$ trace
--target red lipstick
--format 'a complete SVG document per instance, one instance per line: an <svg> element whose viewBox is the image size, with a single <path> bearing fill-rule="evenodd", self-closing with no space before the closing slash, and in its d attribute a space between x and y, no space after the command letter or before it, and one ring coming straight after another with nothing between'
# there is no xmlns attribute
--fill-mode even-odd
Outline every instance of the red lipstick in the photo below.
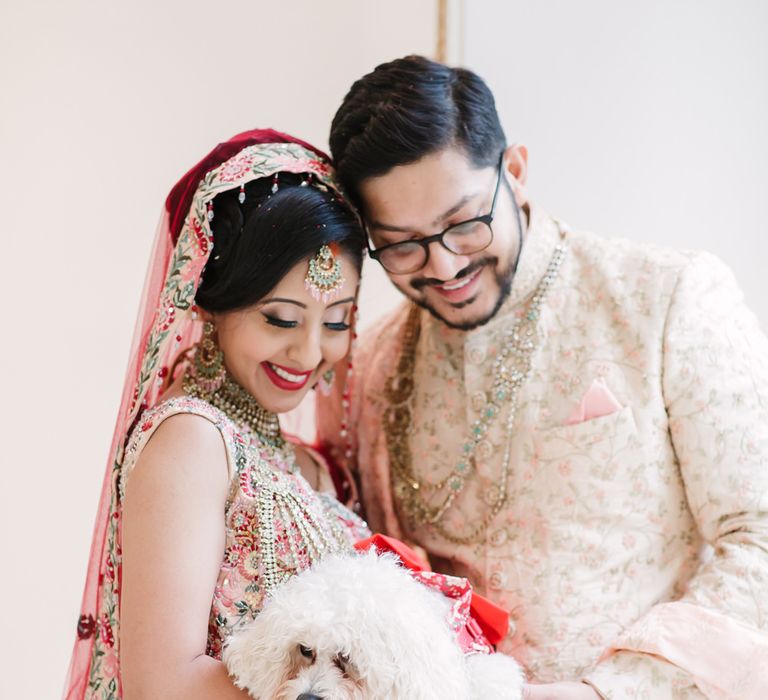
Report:
<svg viewBox="0 0 768 700"><path fill-rule="evenodd" d="M263 361L261 365L266 375L274 385L283 390L290 391L298 391L304 387L312 374L313 370L302 372L266 361ZM282 376L278 371L291 377Z"/></svg>

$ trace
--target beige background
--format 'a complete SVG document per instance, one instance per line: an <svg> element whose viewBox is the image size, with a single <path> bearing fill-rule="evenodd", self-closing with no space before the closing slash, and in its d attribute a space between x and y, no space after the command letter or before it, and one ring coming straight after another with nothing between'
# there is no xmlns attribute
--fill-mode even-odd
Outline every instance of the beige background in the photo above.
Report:
<svg viewBox="0 0 768 700"><path fill-rule="evenodd" d="M545 2L473 0L463 3L462 57L465 64L485 77L494 91L508 138L530 147L530 195L551 213L564 219L573 227L590 229L602 234L684 248L706 249L718 255L734 270L749 303L768 330L768 285L765 272L768 250L768 3L763 0L647 0L626 3L612 0L549 0Z"/></svg>
<svg viewBox="0 0 768 700"><path fill-rule="evenodd" d="M78 0L5 3L0 4L0 184L3 265L0 282L3 303L0 470L0 594L5 602L0 647L0 698L55 698L60 692L76 620L92 524L150 243L165 194L178 176L218 141L248 127L275 126L325 146L331 117L351 82L380 62L410 52L433 53L437 4L431 0L254 2L157 1L125 3ZM765 326L768 322L763 266L768 255L766 221L768 178L768 57L763 35L768 5L758 0L659 0L618 4L603 0L530 2L499 0L449 0L449 56L476 69L492 83L510 140L527 142L531 151L530 194L554 214L603 233L712 249L732 265ZM367 323L397 297L375 269L364 286L363 313Z"/></svg>

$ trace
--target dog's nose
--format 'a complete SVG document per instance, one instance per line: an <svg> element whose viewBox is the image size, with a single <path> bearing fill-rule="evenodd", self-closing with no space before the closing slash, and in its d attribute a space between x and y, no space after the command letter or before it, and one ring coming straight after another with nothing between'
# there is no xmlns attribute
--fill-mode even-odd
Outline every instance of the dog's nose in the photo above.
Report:
<svg viewBox="0 0 768 700"><path fill-rule="evenodd" d="M298 696L297 696L296 700L322 700L324 699L320 696L313 694L307 693L303 693Z"/></svg>

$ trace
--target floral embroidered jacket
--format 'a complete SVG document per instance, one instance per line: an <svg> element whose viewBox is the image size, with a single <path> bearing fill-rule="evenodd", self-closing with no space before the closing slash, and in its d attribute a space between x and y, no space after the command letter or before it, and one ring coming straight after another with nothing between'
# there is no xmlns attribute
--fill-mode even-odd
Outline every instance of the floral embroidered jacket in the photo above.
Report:
<svg viewBox="0 0 768 700"><path fill-rule="evenodd" d="M540 312L530 376L521 387L512 435L504 433L502 414L476 449L475 472L443 518L446 528L460 534L482 519L498 498L503 456L508 440L511 460L506 503L474 544L454 544L426 525L409 525L393 493L385 425L385 382L396 370L408 309L405 305L364 334L355 364L366 369L356 377L350 417L367 516L374 530L424 546L436 570L468 577L477 590L512 611L509 632L500 649L516 656L537 682L586 679L607 698L768 698L768 342L727 268L710 254L674 251L572 231L562 236L568 252ZM519 267L507 302L488 324L470 332L451 330L423 311L416 351L409 442L413 468L420 481L437 484L451 473L485 404L502 335L524 312L562 237L557 223L533 206ZM319 399L321 438L338 451L339 398Z"/></svg>

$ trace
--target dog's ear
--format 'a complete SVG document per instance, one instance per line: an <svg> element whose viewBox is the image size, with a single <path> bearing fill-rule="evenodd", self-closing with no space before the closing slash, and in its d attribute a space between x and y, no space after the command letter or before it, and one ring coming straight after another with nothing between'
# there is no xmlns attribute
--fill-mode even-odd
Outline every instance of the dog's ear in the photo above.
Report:
<svg viewBox="0 0 768 700"><path fill-rule="evenodd" d="M447 626L426 624L425 615L411 618L408 624L403 624L403 620L380 620L389 627L377 640L379 654L372 654L371 645L364 645L352 651L351 656L357 659L370 698L407 698L411 700L433 700L437 698L469 698L469 681L464 658L457 644L452 638Z"/></svg>
<svg viewBox="0 0 768 700"><path fill-rule="evenodd" d="M362 634L357 636L351 655L365 679L370 698L407 698L411 700L456 699L469 697L469 679L462 653L447 622L447 602L444 597L417 582L405 571L387 557L367 557L357 561L355 574L359 581L364 581L366 590L377 595L368 598L360 596L356 618Z"/></svg>
<svg viewBox="0 0 768 700"><path fill-rule="evenodd" d="M268 634L269 621L265 610L254 621L245 625L230 636L223 650L222 659L237 687L246 690L255 700L272 700L277 690L285 679L291 663L291 646L288 639Z"/></svg>

